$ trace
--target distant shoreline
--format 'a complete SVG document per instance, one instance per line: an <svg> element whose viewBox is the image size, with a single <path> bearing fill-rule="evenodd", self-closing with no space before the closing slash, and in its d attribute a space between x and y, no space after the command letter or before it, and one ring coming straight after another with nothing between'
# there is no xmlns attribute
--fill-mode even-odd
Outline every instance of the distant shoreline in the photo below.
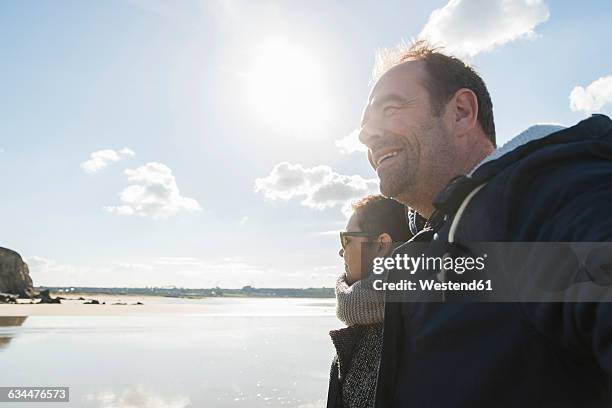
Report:
<svg viewBox="0 0 612 408"><path fill-rule="evenodd" d="M210 297L196 298L126 294L81 293L74 291L69 293L63 292L51 292L53 297L57 296L61 298L61 304L40 303L27 299L20 299L14 304L0 304L0 316L144 316L167 315L220 316L264 316L281 315L312 316L316 315L335 316L335 299L312 298L248 297L244 296ZM322 310L312 306L323 306ZM279 310L278 305L284 305Z"/></svg>
<svg viewBox="0 0 612 408"><path fill-rule="evenodd" d="M34 288L38 291L47 289L56 296L64 297L67 296L84 296L109 295L134 296L144 296L165 297L199 299L204 298L227 298L231 297L248 298L335 298L334 288L255 288L250 286L246 286L240 289L214 288L197 289L177 288L115 288L93 287L57 287L42 286Z"/></svg>

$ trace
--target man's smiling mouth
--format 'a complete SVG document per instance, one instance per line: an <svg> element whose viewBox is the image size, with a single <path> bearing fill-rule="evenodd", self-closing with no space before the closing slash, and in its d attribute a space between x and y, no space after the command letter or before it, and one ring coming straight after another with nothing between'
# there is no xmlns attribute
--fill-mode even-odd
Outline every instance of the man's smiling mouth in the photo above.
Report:
<svg viewBox="0 0 612 408"><path fill-rule="evenodd" d="M378 169L383 163L388 161L394 157L398 155L401 150L402 149L397 149L399 150L394 150L386 153L377 158L376 163L376 169Z"/></svg>

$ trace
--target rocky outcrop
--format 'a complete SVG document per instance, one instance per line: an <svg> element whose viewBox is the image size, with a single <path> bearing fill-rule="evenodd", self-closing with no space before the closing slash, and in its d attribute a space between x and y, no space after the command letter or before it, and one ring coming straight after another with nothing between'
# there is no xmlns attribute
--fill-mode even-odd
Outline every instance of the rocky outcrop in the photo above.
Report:
<svg viewBox="0 0 612 408"><path fill-rule="evenodd" d="M9 249L0 247L0 292L18 295L23 298L32 298L36 293L33 287L33 283L29 274L29 270L27 265L18 253Z"/></svg>
<svg viewBox="0 0 612 408"><path fill-rule="evenodd" d="M40 299L41 300L37 303L46 304L60 304L62 298L58 297L55 298L51 297L50 293L51 292L47 289L40 291L39 295Z"/></svg>
<svg viewBox="0 0 612 408"><path fill-rule="evenodd" d="M0 303L17 303L17 300L18 296L13 294L4 293L0 292Z"/></svg>

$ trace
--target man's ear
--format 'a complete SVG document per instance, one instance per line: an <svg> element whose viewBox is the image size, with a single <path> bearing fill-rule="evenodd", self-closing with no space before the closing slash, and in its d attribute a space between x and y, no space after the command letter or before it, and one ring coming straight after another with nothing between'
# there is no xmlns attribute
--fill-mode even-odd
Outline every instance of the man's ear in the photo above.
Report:
<svg viewBox="0 0 612 408"><path fill-rule="evenodd" d="M377 256L385 256L390 255L393 249L392 240L391 236L387 233L383 233L378 236L376 244L376 248Z"/></svg>
<svg viewBox="0 0 612 408"><path fill-rule="evenodd" d="M478 126L478 102L477 97L473 91L466 88L462 88L456 92L453 99L454 104L450 105L454 107L453 118L457 136L463 136Z"/></svg>

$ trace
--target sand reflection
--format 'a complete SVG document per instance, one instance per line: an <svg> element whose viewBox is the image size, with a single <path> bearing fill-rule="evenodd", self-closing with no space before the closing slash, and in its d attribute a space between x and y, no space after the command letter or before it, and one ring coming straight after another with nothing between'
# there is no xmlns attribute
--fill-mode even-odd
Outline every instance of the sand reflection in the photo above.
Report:
<svg viewBox="0 0 612 408"><path fill-rule="evenodd" d="M27 318L27 316L0 316L0 327L18 327L22 325ZM13 333L7 332L6 333L0 332L0 350L7 348L13 337Z"/></svg>

